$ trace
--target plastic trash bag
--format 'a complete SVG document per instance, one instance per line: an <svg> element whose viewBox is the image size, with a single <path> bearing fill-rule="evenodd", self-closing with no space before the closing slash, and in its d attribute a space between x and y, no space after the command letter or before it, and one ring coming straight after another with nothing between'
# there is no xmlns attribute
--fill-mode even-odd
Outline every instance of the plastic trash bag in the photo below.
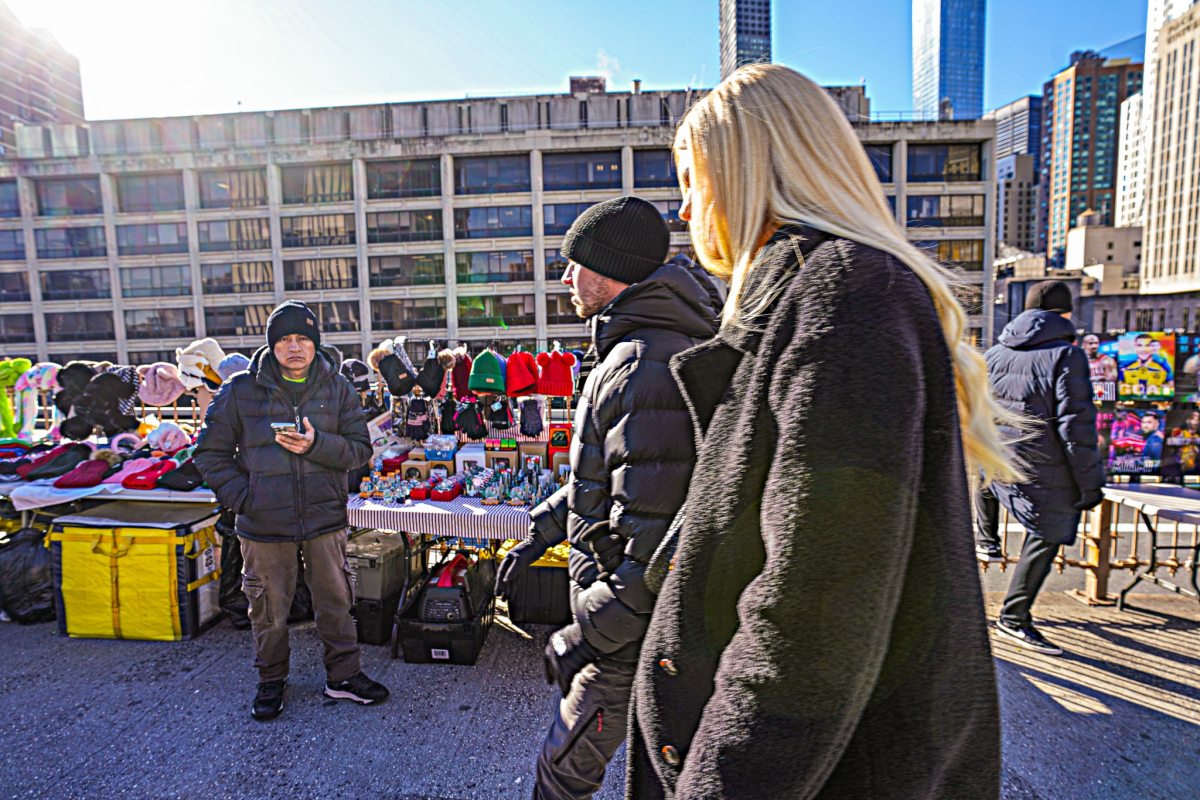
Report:
<svg viewBox="0 0 1200 800"><path fill-rule="evenodd" d="M0 606L12 620L24 624L29 624L53 621L56 617L54 602L54 584L51 552L44 547L45 531L29 528L22 528L0 545Z"/></svg>

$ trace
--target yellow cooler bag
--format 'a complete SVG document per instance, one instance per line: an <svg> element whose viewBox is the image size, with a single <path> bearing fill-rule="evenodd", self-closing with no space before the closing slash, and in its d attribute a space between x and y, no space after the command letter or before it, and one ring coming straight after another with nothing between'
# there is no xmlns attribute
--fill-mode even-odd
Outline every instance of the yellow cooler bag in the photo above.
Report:
<svg viewBox="0 0 1200 800"><path fill-rule="evenodd" d="M219 617L219 537L214 528L218 516L215 505L194 503L111 502L82 513L56 518L48 538L53 557L59 633L70 637L172 641L194 637Z"/></svg>

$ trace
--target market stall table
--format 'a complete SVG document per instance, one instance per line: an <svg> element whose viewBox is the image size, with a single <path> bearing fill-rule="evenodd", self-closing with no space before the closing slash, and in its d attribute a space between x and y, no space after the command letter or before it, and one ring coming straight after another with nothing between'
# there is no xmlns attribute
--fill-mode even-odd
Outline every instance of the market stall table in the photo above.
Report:
<svg viewBox="0 0 1200 800"><path fill-rule="evenodd" d="M530 511L527 506L483 505L478 498L459 497L451 501L408 501L404 503L386 503L379 500L354 497L348 503L349 524L354 527L399 531L429 536L476 538L496 540L522 539L529 533Z"/></svg>
<svg viewBox="0 0 1200 800"><path fill-rule="evenodd" d="M1141 581L1146 580L1175 592L1200 599L1200 587L1197 583L1198 560L1200 560L1200 539L1193 533L1192 544L1181 544L1176 541L1168 544L1159 545L1159 524L1163 521L1192 526L1200 526L1200 491L1172 484L1109 484L1104 491L1106 504L1132 508L1151 537L1148 563L1143 570L1136 572L1134 580L1119 593L1117 604L1119 610L1124 608L1127 594ZM1162 564L1158 555L1160 551L1175 551L1191 550L1190 573L1191 592L1157 575L1158 568L1173 564ZM1178 558L1172 562L1179 565Z"/></svg>

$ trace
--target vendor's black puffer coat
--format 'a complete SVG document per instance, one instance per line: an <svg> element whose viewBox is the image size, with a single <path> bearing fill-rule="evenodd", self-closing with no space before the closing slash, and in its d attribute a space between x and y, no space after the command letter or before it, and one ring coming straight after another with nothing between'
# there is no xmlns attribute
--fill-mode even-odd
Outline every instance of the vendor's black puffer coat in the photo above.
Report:
<svg viewBox="0 0 1200 800"><path fill-rule="evenodd" d="M1057 313L1029 309L1008 323L995 345L986 354L990 378L997 400L1010 410L1029 418L1034 429L1016 448L1031 473L1027 484L994 486L997 497L1026 529L1053 543L1071 544L1074 540L1080 512L1072 506L1095 495L1104 487L1104 468L1097 448L1096 417L1087 358L1080 348L1072 345L1076 333L1072 324ZM1014 441L1023 433L1010 428L1003 432Z"/></svg>
<svg viewBox="0 0 1200 800"><path fill-rule="evenodd" d="M645 567L682 503L694 464L694 428L669 366L670 357L715 334L721 303L712 283L698 268L666 263L646 280L629 287L591 321L598 363L585 384L576 413L570 459L572 474L569 484L533 511L533 528L551 545L569 538L572 544L569 563L573 612L588 642L598 650L619 659L636 660L640 640L649 622L655 599L642 582ZM609 521L610 531L627 540L622 564L601 580L598 560L582 536L594 523Z"/></svg>
<svg viewBox="0 0 1200 800"><path fill-rule="evenodd" d="M295 407L283 386L278 364L269 348L263 347L253 355L249 369L230 378L213 399L193 459L222 505L236 512L236 533L256 541L303 541L347 527L347 473L369 460L371 449L366 423L355 392L328 353L319 350L310 370L308 389ZM317 433L311 450L301 457L277 444L270 423L301 420L306 416Z"/></svg>

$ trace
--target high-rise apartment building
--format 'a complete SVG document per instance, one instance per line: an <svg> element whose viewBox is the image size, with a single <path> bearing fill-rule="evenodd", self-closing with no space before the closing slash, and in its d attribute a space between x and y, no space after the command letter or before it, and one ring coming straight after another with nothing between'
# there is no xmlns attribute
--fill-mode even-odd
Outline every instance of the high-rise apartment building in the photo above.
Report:
<svg viewBox="0 0 1200 800"><path fill-rule="evenodd" d="M977 119L983 114L983 97L986 0L912 0L913 83L913 109L927 119Z"/></svg>
<svg viewBox="0 0 1200 800"><path fill-rule="evenodd" d="M1012 153L996 159L997 197L997 231L996 240L1000 249L1007 247L1027 252L1034 252L1037 246L1036 228L1038 191L1034 157L1028 154Z"/></svg>
<svg viewBox="0 0 1200 800"><path fill-rule="evenodd" d="M983 118L996 120L996 136L995 147L997 160L1010 155L1026 154L1032 156L1036 175L1040 168L1042 121L1042 97L1037 95L1029 95L986 113Z"/></svg>
<svg viewBox="0 0 1200 800"><path fill-rule="evenodd" d="M82 156L28 136L37 145L0 164L0 353L60 362L79 357L137 363L174 359L174 349L202 336L213 336L228 350L250 351L262 344L267 313L285 297L306 301L321 315L325 340L356 357L384 338L407 332L411 339L535 346L556 339L576 345L587 338L562 283L561 239L578 214L597 201L634 193L657 205L671 230L671 253L689 252L687 225L679 219L680 194L670 149L677 123L697 94L683 90L549 95L93 122L84 127ZM992 125L989 121L921 122L855 123L893 208L912 239L963 271L967 284L960 291L977 341L985 337L979 309L991 300L984 267L993 261Z"/></svg>
<svg viewBox="0 0 1200 800"><path fill-rule="evenodd" d="M47 30L26 28L7 6L0 2L0 157L10 156L16 149L16 127L21 124L47 122L83 122L84 111L78 58L65 51Z"/></svg>
<svg viewBox="0 0 1200 800"><path fill-rule="evenodd" d="M1196 5L1162 27L1157 38L1157 64L1153 111L1149 115L1153 129L1152 150L1148 153L1144 209L1146 242L1142 274L1142 292L1151 294L1200 290L1200 172L1200 133L1197 128L1200 112L1200 6Z"/></svg>
<svg viewBox="0 0 1200 800"><path fill-rule="evenodd" d="M1042 173L1039 180L1039 241L1044 237L1045 251L1052 263L1060 263L1065 251L1067 234L1078 216L1088 210L1097 211L1103 225L1113 225L1116 208L1116 178L1120 122L1119 107L1124 100L1142 89L1142 65L1125 59L1107 60L1090 51L1072 53L1070 65L1045 84L1043 94Z"/></svg>
<svg viewBox="0 0 1200 800"><path fill-rule="evenodd" d="M770 0L719 0L719 38L721 79L724 79L745 64L771 61L771 33Z"/></svg>

